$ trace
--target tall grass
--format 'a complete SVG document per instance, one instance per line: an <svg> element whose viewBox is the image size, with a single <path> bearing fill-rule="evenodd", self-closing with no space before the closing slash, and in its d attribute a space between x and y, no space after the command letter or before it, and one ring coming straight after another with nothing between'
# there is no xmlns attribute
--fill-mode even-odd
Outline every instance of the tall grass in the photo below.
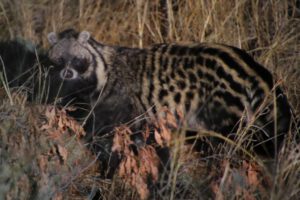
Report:
<svg viewBox="0 0 300 200"><path fill-rule="evenodd" d="M50 32L71 28L90 31L97 40L106 44L121 45L132 47L146 47L154 43L169 42L217 42L235 46L245 49L272 72L286 92L298 118L300 114L300 6L299 0L238 0L190 0L186 1L172 0L64 0L0 0L0 39L6 40L18 37L33 41L37 44L46 48L48 44L46 35ZM170 165L170 175L167 180L160 180L168 186L157 191L156 197L164 199L175 199L181 195L190 193L184 197L199 199L210 198L212 193L217 198L224 199L238 198L237 190L231 185L247 182L248 185L250 179L236 181L243 178L244 173L249 174L254 167L251 163L244 163L236 151L237 145L233 147L220 147L223 152L214 158L215 165L211 165L209 159L202 159L192 153L181 152L185 149L182 143L183 139L179 139L172 150L173 161ZM248 197L260 199L286 199L299 197L300 184L299 180L300 166L298 147L287 145L284 152L280 155L279 162L276 167L279 172L271 177L272 184L263 183L269 185L268 190L257 185L259 192L250 189L241 191L246 198L246 192L252 192ZM98 185L104 190L102 194L107 194L107 199L117 198L112 191L123 194L123 198L133 199L137 196L133 193L126 193L125 187L117 187L117 180L107 187L107 183ZM257 173L251 177L259 178L261 182L265 181L264 173L269 173L268 168L253 170ZM220 159L220 155L227 155L225 161ZM282 191L287 191L287 195Z"/></svg>
<svg viewBox="0 0 300 200"><path fill-rule="evenodd" d="M258 61L276 73L285 81L288 75L299 72L299 37L300 21L299 1L295 0L280 1L282 0L266 1L255 0L227 1L221 1L191 0L187 1L169 0L124 0L115 0L111 1L99 0L65 0L61 1L55 0L1 0L0 5L0 38L5 39L19 37L29 39L45 47L48 45L46 35L52 31L58 31L68 28L73 28L90 31L96 39L105 43L135 47L145 47L153 43L168 42L216 42L225 43L245 49L255 56ZM292 93L300 91L292 88Z"/></svg>

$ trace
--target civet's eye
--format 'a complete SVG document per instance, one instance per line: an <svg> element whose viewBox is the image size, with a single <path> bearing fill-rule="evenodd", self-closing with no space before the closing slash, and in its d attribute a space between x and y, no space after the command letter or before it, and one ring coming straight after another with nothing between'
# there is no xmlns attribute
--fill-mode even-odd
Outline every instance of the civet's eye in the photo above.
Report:
<svg viewBox="0 0 300 200"><path fill-rule="evenodd" d="M71 66L77 71L80 73L84 73L88 67L88 63L86 59L73 58L71 62Z"/></svg>

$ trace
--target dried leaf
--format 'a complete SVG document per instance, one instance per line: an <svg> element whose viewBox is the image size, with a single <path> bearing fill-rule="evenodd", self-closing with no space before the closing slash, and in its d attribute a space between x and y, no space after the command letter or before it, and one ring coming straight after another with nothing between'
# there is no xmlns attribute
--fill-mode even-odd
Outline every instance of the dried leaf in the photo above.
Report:
<svg viewBox="0 0 300 200"><path fill-rule="evenodd" d="M128 156L125 160L125 170L126 174L131 174L131 158L129 157Z"/></svg>
<svg viewBox="0 0 300 200"><path fill-rule="evenodd" d="M58 193L54 195L56 196L53 197L53 200L63 200L64 199L62 193Z"/></svg>
<svg viewBox="0 0 300 200"><path fill-rule="evenodd" d="M63 147L60 145L58 145L58 152L62 158L64 162L65 160L66 162L68 155L67 149Z"/></svg>
<svg viewBox="0 0 300 200"><path fill-rule="evenodd" d="M49 138L53 139L57 139L61 137L62 133L60 130L54 129L53 128L48 130L48 134Z"/></svg>
<svg viewBox="0 0 300 200"><path fill-rule="evenodd" d="M148 198L150 193L148 189L147 185L145 181L142 177L138 176L136 178L136 188L139 195L142 200L146 199Z"/></svg>
<svg viewBox="0 0 300 200"><path fill-rule="evenodd" d="M146 126L146 128L142 133L144 141L145 141L149 138L150 134L150 130L149 126Z"/></svg>
<svg viewBox="0 0 300 200"><path fill-rule="evenodd" d="M224 197L218 183L217 182L213 182L211 186L212 190L215 195L215 199L218 200L224 200Z"/></svg>
<svg viewBox="0 0 300 200"><path fill-rule="evenodd" d="M48 162L46 156L39 156L38 161L38 163L40 171L45 172L47 169L47 164Z"/></svg>
<svg viewBox="0 0 300 200"><path fill-rule="evenodd" d="M173 128L176 128L174 129L178 128L177 120L176 119L174 115L175 114L172 114L168 109L166 112L166 123Z"/></svg>
<svg viewBox="0 0 300 200"><path fill-rule="evenodd" d="M59 117L58 120L58 128L64 130L65 126L65 124L62 117Z"/></svg>
<svg viewBox="0 0 300 200"><path fill-rule="evenodd" d="M121 152L122 147L122 143L120 135L117 133L114 135L113 142L112 151L115 152Z"/></svg>
<svg viewBox="0 0 300 200"><path fill-rule="evenodd" d="M158 156L156 152L153 148L154 147L149 146L149 151L148 149L149 154L151 157L150 162L151 160L150 169L150 174L151 174L154 181L158 181L159 175L159 170L158 168L159 164L159 160Z"/></svg>
<svg viewBox="0 0 300 200"><path fill-rule="evenodd" d="M168 147L170 145L171 137L171 133L170 129L166 128L166 127L165 125L161 125L161 133L160 133L163 140Z"/></svg>
<svg viewBox="0 0 300 200"><path fill-rule="evenodd" d="M124 159L119 165L119 169L118 173L120 177L124 177L126 174L125 164Z"/></svg>
<svg viewBox="0 0 300 200"><path fill-rule="evenodd" d="M184 120L183 108L177 107L176 110L176 114L182 122L183 118Z"/></svg>
<svg viewBox="0 0 300 200"><path fill-rule="evenodd" d="M160 134L156 129L154 132L155 141L161 146L163 146L163 142L162 138Z"/></svg>
<svg viewBox="0 0 300 200"><path fill-rule="evenodd" d="M260 182L258 178L258 173L256 169L255 168L254 164L248 163L247 164L245 160L243 163L244 167L246 167L247 172L247 176L248 182L251 186L259 186Z"/></svg>
<svg viewBox="0 0 300 200"><path fill-rule="evenodd" d="M133 158L131 161L131 171L134 173L138 173L138 165L136 159Z"/></svg>
<svg viewBox="0 0 300 200"><path fill-rule="evenodd" d="M54 107L47 107L46 111L45 112L45 116L49 119L54 119L56 114L55 109Z"/></svg>
<svg viewBox="0 0 300 200"><path fill-rule="evenodd" d="M260 184L258 179L258 175L257 172L253 170L249 170L248 173L248 180L250 185L258 186Z"/></svg>

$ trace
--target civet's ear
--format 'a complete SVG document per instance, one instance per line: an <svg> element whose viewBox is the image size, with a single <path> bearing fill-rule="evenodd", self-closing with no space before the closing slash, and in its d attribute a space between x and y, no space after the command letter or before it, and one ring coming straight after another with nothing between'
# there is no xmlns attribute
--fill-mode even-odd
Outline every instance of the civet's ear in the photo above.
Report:
<svg viewBox="0 0 300 200"><path fill-rule="evenodd" d="M86 43L88 41L90 37L90 33L87 31L83 31L79 34L78 41L81 43Z"/></svg>
<svg viewBox="0 0 300 200"><path fill-rule="evenodd" d="M49 43L52 45L56 44L58 41L58 40L57 36L55 32L50 32L47 36Z"/></svg>

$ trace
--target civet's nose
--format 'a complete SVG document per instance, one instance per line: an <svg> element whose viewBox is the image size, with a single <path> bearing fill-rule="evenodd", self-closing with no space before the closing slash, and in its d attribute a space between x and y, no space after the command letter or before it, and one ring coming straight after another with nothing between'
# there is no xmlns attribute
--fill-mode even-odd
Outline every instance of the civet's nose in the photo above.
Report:
<svg viewBox="0 0 300 200"><path fill-rule="evenodd" d="M75 79L77 77L77 73L74 69L68 68L61 70L60 75L62 79L68 79L66 80L71 79Z"/></svg>

